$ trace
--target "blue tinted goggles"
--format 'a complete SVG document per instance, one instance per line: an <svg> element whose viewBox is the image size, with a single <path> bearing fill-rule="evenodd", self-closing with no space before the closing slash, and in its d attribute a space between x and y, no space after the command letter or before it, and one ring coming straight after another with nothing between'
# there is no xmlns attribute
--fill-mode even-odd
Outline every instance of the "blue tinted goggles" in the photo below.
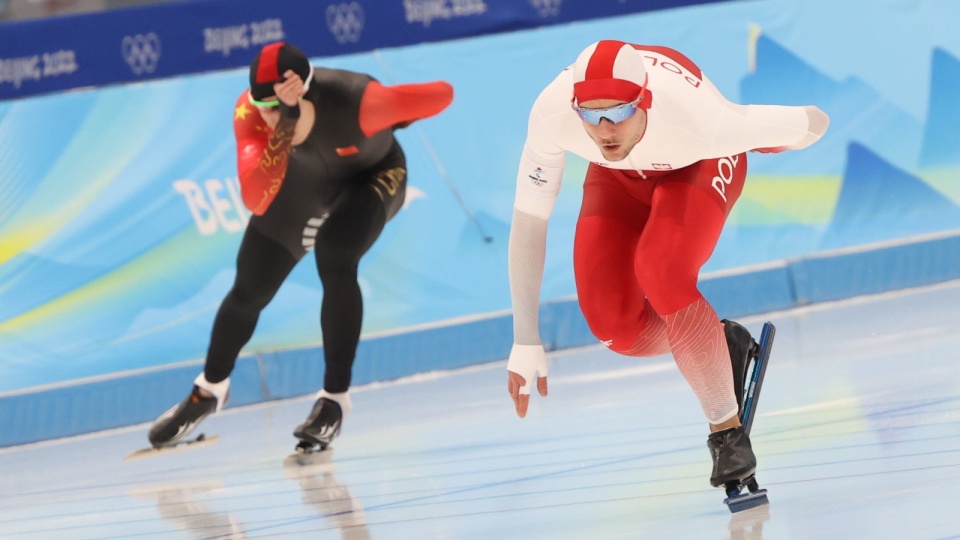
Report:
<svg viewBox="0 0 960 540"><path fill-rule="evenodd" d="M642 92L640 97L633 101L612 107L600 109L591 109L579 107L575 102L570 105L582 120L592 125L600 125L601 120L605 118L614 124L617 124L631 117L635 114L644 94Z"/></svg>

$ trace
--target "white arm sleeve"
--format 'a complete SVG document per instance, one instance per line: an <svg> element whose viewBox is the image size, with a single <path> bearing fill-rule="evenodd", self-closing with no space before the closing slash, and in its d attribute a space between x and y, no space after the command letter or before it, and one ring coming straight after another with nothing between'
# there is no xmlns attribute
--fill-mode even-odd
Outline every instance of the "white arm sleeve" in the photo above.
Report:
<svg viewBox="0 0 960 540"><path fill-rule="evenodd" d="M514 207L518 210L545 220L549 219L561 187L561 182L565 161L565 153L551 160L542 158L529 147L525 145L521 158L518 173Z"/></svg>
<svg viewBox="0 0 960 540"><path fill-rule="evenodd" d="M513 311L514 343L518 345L542 345L539 330L539 303L546 249L547 222L545 218L535 216L515 208L510 234L508 256L509 278Z"/></svg>
<svg viewBox="0 0 960 540"><path fill-rule="evenodd" d="M718 122L714 140L714 153L721 155L738 153L745 148L752 149L782 147L793 150L805 148L818 140L825 133L829 123L829 117L819 108L812 106L738 105L730 103L725 109Z"/></svg>
<svg viewBox="0 0 960 540"><path fill-rule="evenodd" d="M531 159L529 149L525 147L518 176L515 202L508 251L509 278L514 321L514 343L520 345L538 345L542 343L539 331L539 301L545 263L547 228L547 223L559 191L562 166L544 168Z"/></svg>
<svg viewBox="0 0 960 540"><path fill-rule="evenodd" d="M545 262L547 229L547 223L560 190L566 152L554 142L552 133L542 112L546 98L543 93L534 105L529 118L527 137L521 157L517 178L516 195L508 251L509 278L514 319L514 345L542 345L539 330L539 302ZM542 355L542 347L537 347Z"/></svg>

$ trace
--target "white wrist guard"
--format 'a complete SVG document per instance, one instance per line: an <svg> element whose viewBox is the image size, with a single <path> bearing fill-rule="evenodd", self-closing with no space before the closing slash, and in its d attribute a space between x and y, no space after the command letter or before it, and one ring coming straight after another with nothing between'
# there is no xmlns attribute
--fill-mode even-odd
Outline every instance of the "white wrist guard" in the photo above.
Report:
<svg viewBox="0 0 960 540"><path fill-rule="evenodd" d="M537 377L546 377L548 369L546 354L543 345L523 345L513 344L507 366L508 371L516 373L524 378L525 384L520 389L520 394L526 395L530 394L531 388L535 384Z"/></svg>

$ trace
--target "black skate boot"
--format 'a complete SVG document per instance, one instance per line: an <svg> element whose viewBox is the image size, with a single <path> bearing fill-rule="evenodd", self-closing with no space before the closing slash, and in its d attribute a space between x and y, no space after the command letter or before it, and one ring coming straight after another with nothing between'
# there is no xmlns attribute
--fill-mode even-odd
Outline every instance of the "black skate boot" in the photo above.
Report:
<svg viewBox="0 0 960 540"><path fill-rule="evenodd" d="M737 485L753 476L756 470L756 458L753 452L749 438L742 427L731 428L711 433L707 440L707 444L713 460L713 468L709 483L714 487L729 486L730 484Z"/></svg>
<svg viewBox="0 0 960 540"><path fill-rule="evenodd" d="M324 397L318 397L307 419L294 430L293 435L301 441L296 448L297 453L307 453L317 450L325 450L330 443L340 432L344 415L341 406L337 401Z"/></svg>
<svg viewBox="0 0 960 540"><path fill-rule="evenodd" d="M201 395L199 387L194 385L189 395L180 403L167 411L156 420L149 433L148 437L151 445L156 448L174 445L182 440L205 418L218 409L218 399L214 397L205 397ZM224 401L230 398L228 393Z"/></svg>
<svg viewBox="0 0 960 540"><path fill-rule="evenodd" d="M732 428L713 433L708 438L708 447L714 464L710 482L715 487L724 486L727 497L724 502L732 513L738 512L769 503L766 490L760 488L755 477L756 461L749 438L758 401L776 330L772 323L766 322L763 326L758 344L744 327L733 321L723 320L724 328L731 359L734 390L738 405L741 427Z"/></svg>
<svg viewBox="0 0 960 540"><path fill-rule="evenodd" d="M757 344L752 338L749 331L741 325L733 321L723 320L725 334L731 359L735 392L738 405L738 415L743 415L745 387L749 379L749 371L752 360L758 356L759 348Z"/></svg>

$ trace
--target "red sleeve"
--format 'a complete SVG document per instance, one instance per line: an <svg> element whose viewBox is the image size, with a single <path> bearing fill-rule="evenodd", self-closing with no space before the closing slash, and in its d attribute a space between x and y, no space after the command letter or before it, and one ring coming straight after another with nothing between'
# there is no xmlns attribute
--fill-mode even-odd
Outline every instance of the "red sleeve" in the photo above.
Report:
<svg viewBox="0 0 960 540"><path fill-rule="evenodd" d="M360 104L359 123L364 134L369 137L383 130L396 126L404 127L414 121L434 116L449 106L453 98L453 87L445 81L391 86L384 86L373 80L366 88Z"/></svg>
<svg viewBox="0 0 960 540"><path fill-rule="evenodd" d="M288 133L283 130L271 131L267 126L254 106L249 104L246 89L236 101L234 117L234 130L237 146L237 164L242 197L246 207L255 215L263 215L279 191L285 176L292 139L292 132Z"/></svg>

